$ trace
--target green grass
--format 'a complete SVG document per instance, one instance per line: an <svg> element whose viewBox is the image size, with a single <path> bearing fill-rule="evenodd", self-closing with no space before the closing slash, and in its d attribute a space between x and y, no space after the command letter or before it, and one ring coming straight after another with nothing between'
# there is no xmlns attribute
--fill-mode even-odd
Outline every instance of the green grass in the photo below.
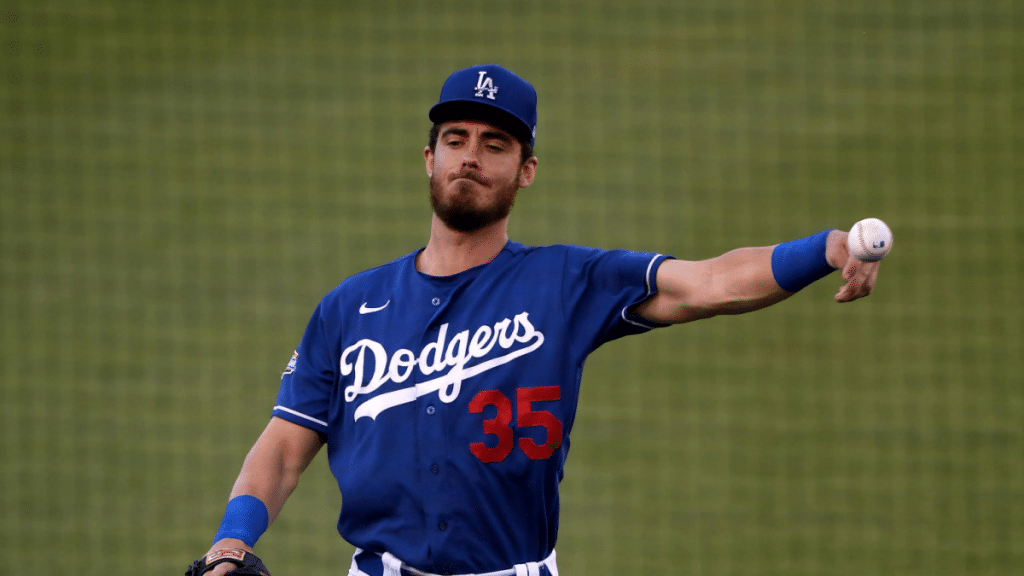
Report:
<svg viewBox="0 0 1024 576"><path fill-rule="evenodd" d="M532 80L541 95L537 182L519 196L510 233L528 245L558 242L658 251L697 260L743 245L770 244L877 215L891 224L897 240L871 299L840 307L831 301L839 280L832 276L785 303L753 315L700 322L610 344L588 363L565 483L559 561L562 574L1004 575L1024 565L1024 308L1020 298L1022 77L1013 64L1023 30L1014 3L745 1L535 2L180 2L101 2L17 2L0 9L0 350L0 556L20 574L105 574L138 566L176 574L210 543L240 461L269 416L281 372L317 300L346 276L416 249L427 240L429 211L421 155L429 126L425 115L448 72L472 64L497 60ZM274 573L341 573L350 551L333 529L341 498L321 455L259 548Z"/></svg>

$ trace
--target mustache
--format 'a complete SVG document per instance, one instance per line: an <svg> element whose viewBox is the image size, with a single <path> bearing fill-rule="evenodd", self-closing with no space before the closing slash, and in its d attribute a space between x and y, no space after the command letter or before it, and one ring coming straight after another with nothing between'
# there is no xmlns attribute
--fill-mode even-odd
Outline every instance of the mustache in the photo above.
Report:
<svg viewBox="0 0 1024 576"><path fill-rule="evenodd" d="M452 181L462 178L468 179L485 186L489 186L491 183L490 179L485 177L476 170L468 169L464 169L450 176L449 180Z"/></svg>

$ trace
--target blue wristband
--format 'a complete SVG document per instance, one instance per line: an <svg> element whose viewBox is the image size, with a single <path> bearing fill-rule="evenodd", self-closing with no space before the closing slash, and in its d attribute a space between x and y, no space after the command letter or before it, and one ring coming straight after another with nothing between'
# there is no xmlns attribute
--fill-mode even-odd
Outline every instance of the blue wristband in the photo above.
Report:
<svg viewBox="0 0 1024 576"><path fill-rule="evenodd" d="M220 528L214 538L214 543L224 538L234 538L242 541L251 548L265 531L269 525L269 512L263 501L252 495L242 495L231 499L228 503Z"/></svg>
<svg viewBox="0 0 1024 576"><path fill-rule="evenodd" d="M771 258L772 271L776 282L784 290L791 292L797 292L805 287L831 273L834 269L825 258L828 234L833 230L829 229L808 237L776 245Z"/></svg>

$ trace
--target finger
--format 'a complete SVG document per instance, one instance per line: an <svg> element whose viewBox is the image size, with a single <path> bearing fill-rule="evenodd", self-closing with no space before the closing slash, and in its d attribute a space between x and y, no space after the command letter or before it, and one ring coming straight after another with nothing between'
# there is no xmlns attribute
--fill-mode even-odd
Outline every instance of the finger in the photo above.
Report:
<svg viewBox="0 0 1024 576"><path fill-rule="evenodd" d="M857 275L861 261L854 257L849 256L842 271L842 275L844 282L849 282Z"/></svg>
<svg viewBox="0 0 1024 576"><path fill-rule="evenodd" d="M856 278L857 272L857 260L854 258L848 258L841 272L841 275L844 283L835 296L836 302L846 302L850 300L853 293L857 286Z"/></svg>
<svg viewBox="0 0 1024 576"><path fill-rule="evenodd" d="M876 262L871 265L867 271L867 274L865 280L865 288L868 293L864 295L870 295L874 290L877 279L879 268L879 263Z"/></svg>
<svg viewBox="0 0 1024 576"><path fill-rule="evenodd" d="M836 302L849 302L870 295L874 288L878 271L878 262L863 262L852 257L842 272L846 283L835 296Z"/></svg>
<svg viewBox="0 0 1024 576"><path fill-rule="evenodd" d="M856 294L858 287L857 281L852 281L843 285L835 296L836 302L842 303L849 302L857 298Z"/></svg>

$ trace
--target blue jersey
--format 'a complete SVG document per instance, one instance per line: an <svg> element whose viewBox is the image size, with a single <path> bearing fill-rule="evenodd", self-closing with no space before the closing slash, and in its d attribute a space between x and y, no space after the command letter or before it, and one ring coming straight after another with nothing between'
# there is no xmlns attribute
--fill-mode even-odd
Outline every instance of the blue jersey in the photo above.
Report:
<svg viewBox="0 0 1024 576"><path fill-rule="evenodd" d="M585 358L602 343L657 327L629 310L655 293L655 274L666 255L565 246L529 247L510 241L492 262L449 277L431 277L415 270L415 253L348 278L319 303L283 376L273 415L312 429L326 437L329 464L343 495L337 530L350 543L366 551L388 552L417 569L437 573L466 573L495 571L546 558L554 548L558 528L559 493Z"/></svg>

